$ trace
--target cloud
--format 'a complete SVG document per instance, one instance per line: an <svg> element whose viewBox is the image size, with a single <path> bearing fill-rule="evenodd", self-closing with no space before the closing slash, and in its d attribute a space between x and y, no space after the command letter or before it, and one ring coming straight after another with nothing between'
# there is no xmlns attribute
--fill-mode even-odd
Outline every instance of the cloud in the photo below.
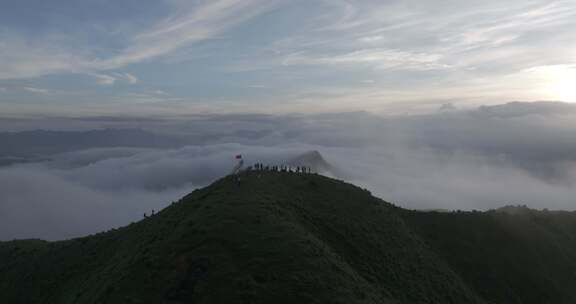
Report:
<svg viewBox="0 0 576 304"><path fill-rule="evenodd" d="M25 91L36 94L45 95L50 93L50 91L46 89L39 88L33 87L23 87L22 89Z"/></svg>
<svg viewBox="0 0 576 304"><path fill-rule="evenodd" d="M138 34L132 38L132 44L119 55L115 57L97 62L99 66L112 68L124 66L128 64L142 61L169 53L184 45L208 39L213 37L236 25L254 17L269 9L274 1L270 2L251 0L244 1L236 0L219 0L215 1L204 1L190 8L190 4L180 7L185 12L162 21L152 28Z"/></svg>
<svg viewBox="0 0 576 304"><path fill-rule="evenodd" d="M545 28L549 28L562 26L570 22L568 18L573 18L576 8L561 2L533 6L529 6L525 9L506 16L502 16L496 20L482 21L460 33L458 38L462 44L471 47L477 47L482 45L495 46L515 41L525 34Z"/></svg>
<svg viewBox="0 0 576 304"><path fill-rule="evenodd" d="M511 1L486 1L472 5L464 5L453 1L443 4L412 1L408 4L392 1L322 1L321 15L297 29L289 37L281 37L272 45L272 51L266 49L243 64L247 70L260 68L266 70L288 68L292 71L298 66L308 73L305 78L321 75L312 83L316 86L325 79L334 79L334 69L346 67L350 73L348 78L367 77L378 77L392 83L391 88L397 87L396 83L410 83L419 81L417 88L430 85L439 89L445 95L451 91L459 91L450 98L461 98L473 89L476 98L486 96L481 93L495 91L512 99L530 99L544 98L542 91L526 93L513 88L542 87L542 81L530 80L521 77L524 70L535 66L573 63L576 45L565 41L573 41L574 32L566 30L575 23L576 7L573 2ZM483 88L484 81L502 85L498 88ZM430 98L425 93L417 97L421 100ZM505 77L516 73L518 77ZM390 71L399 72L411 72L391 74ZM394 102L392 98L383 102ZM413 86L404 91L412 91Z"/></svg>
<svg viewBox="0 0 576 304"><path fill-rule="evenodd" d="M130 84L136 84L139 80L138 78L133 75L129 73L125 73L119 77L123 78L126 82L128 82Z"/></svg>
<svg viewBox="0 0 576 304"><path fill-rule="evenodd" d="M127 36L124 41L126 46L114 52L116 55L106 57L93 55L94 51L89 49L76 49L66 48L58 44L61 35L54 35L54 39L50 41L50 37L37 41L12 33L0 32L0 53L3 59L0 63L0 79L16 79L29 78L58 73L85 73L92 74L98 71L113 70L168 54L182 47L212 38L241 23L258 15L272 7L274 1L266 1L250 0L246 1L232 0L215 0L217 1L179 2L172 15L158 22L149 28ZM113 84L117 78L121 78L129 83L134 83L138 80L131 74L124 73L117 75L102 75L96 76L101 84Z"/></svg>
<svg viewBox="0 0 576 304"><path fill-rule="evenodd" d="M325 57L317 57L319 58L308 57L302 54L295 54L287 58L284 62L285 65L304 64L313 64L340 65L356 67L363 65L383 70L413 70L420 71L442 69L450 68L447 64L442 63L442 56L438 54L416 53L390 49L364 49L348 53Z"/></svg>
<svg viewBox="0 0 576 304"><path fill-rule="evenodd" d="M385 37L380 35L375 35L377 36L370 36L362 37L358 39L360 42L371 43L380 41L384 39L385 39Z"/></svg>
<svg viewBox="0 0 576 304"><path fill-rule="evenodd" d="M63 239L89 234L119 226L140 219L145 211L149 213L153 208L158 208L168 205L173 198L183 194L185 192L156 192L128 191L116 193L93 190L61 178L43 170L16 169L0 171L0 179L2 187L0 210L2 211L0 226L0 239L25 238Z"/></svg>
<svg viewBox="0 0 576 304"><path fill-rule="evenodd" d="M154 90L150 92L153 94L160 95L166 96L164 95L168 95L170 94L165 91L161 90Z"/></svg>
<svg viewBox="0 0 576 304"><path fill-rule="evenodd" d="M97 79L97 83L101 85L114 85L117 79L114 77L109 75L103 74L93 74L93 76Z"/></svg>
<svg viewBox="0 0 576 304"><path fill-rule="evenodd" d="M171 150L122 148L94 149L64 154L49 162L13 166L0 170L0 240L15 238L32 238L59 239L79 236L121 226L133 221L141 219L144 213L150 213L152 209L159 210L199 186L203 186L228 173L235 163L233 155L246 152L247 161L263 160L275 163L290 156L295 156L300 149L284 149L246 146L235 144L222 144L202 147L192 146Z"/></svg>
<svg viewBox="0 0 576 304"><path fill-rule="evenodd" d="M23 79L37 77L53 73L70 72L77 72L82 68L84 59L79 55L67 50L62 47L42 42L29 40L16 34L9 34L5 32L0 32L0 53L2 57L0 64L0 80L7 79Z"/></svg>
<svg viewBox="0 0 576 304"><path fill-rule="evenodd" d="M93 74L91 75L97 79L97 83L101 85L113 85L118 83L119 82L123 82L129 84L134 84L138 83L139 79L135 76L129 73L120 73L116 72L118 73L104 74Z"/></svg>
<svg viewBox="0 0 576 304"><path fill-rule="evenodd" d="M495 106L483 106L472 109L457 108L426 115L379 116L363 112L285 115L281 116L255 114L219 115L197 115L166 119L97 118L91 121L66 119L59 123L84 128L93 124L109 127L135 124L148 130L180 136L187 146L176 148L167 145L153 148L137 148L121 147L87 149L55 155L49 160L0 168L0 239L20 237L64 238L119 226L142 217L142 213L160 209L195 188L203 186L228 173L234 165L233 155L242 154L247 164L255 162L277 163L311 150L319 150L327 161L346 173L347 180L368 189L378 196L406 208L484 210L510 204L524 204L536 208L575 210L573 199L576 194L576 141L573 135L576 128L576 104L542 102L525 103L514 102ZM41 122L34 122L30 129L42 127ZM54 121L48 121L48 126L57 126Z"/></svg>

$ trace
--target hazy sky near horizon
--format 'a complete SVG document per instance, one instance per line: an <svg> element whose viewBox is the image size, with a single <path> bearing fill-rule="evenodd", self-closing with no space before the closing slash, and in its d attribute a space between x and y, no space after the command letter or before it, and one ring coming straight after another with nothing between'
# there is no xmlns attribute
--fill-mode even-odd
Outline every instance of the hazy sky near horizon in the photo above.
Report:
<svg viewBox="0 0 576 304"><path fill-rule="evenodd" d="M0 4L0 114L107 114L120 112L126 114L174 114L206 112L291 112L367 110L377 112L412 112L435 108L446 103L461 105L492 104L515 100L549 100L576 101L576 90L572 84L576 74L576 1L510 0L462 1L367 0L359 1L333 0L222 0L198 1L170 0L121 0L59 1L3 0Z"/></svg>

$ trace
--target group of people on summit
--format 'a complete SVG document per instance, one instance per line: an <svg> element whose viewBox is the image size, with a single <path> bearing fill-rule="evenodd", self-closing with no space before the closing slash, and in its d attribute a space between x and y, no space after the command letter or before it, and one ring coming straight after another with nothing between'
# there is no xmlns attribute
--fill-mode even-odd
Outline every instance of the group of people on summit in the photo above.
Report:
<svg viewBox="0 0 576 304"><path fill-rule="evenodd" d="M312 173L312 171L310 167L304 166L299 166L293 167L286 165L279 165L281 166L273 165L272 166L261 164L263 163L257 163L253 166L252 170L261 171L285 172L302 173Z"/></svg>

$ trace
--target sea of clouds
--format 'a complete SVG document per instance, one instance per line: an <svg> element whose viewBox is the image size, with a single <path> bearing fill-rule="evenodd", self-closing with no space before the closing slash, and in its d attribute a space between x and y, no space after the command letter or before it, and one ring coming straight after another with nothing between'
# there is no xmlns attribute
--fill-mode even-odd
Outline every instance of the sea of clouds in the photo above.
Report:
<svg viewBox="0 0 576 304"><path fill-rule="evenodd" d="M561 103L538 102L534 103L513 103L462 110L447 106L435 113L415 116L384 116L361 112L279 116L254 114L236 115L202 115L165 119L103 118L93 119L15 119L0 121L0 130L9 130L11 126L18 126L18 130L33 129L82 130L104 128L139 128L158 135L179 139L180 145L141 147L83 147L46 156L43 160L0 167L0 240L27 238L62 239L84 235L124 225L142 218L144 213L161 209L182 196L229 173L235 162L233 155L242 154L248 164L255 162L280 163L308 151L318 150L327 161L346 174L340 177L366 188L379 197L403 207L419 209L440 209L485 210L511 204L523 204L536 208L576 210L576 105Z"/></svg>

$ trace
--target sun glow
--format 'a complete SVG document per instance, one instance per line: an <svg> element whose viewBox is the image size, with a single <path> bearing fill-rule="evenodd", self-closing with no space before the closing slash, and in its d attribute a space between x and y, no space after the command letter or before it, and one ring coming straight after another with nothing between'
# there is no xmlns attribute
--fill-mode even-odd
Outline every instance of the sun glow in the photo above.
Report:
<svg viewBox="0 0 576 304"><path fill-rule="evenodd" d="M576 103L576 65L554 65L552 66L544 66L531 69L531 72L537 73L543 84L543 93L551 99L560 101Z"/></svg>
<svg viewBox="0 0 576 304"><path fill-rule="evenodd" d="M562 101L571 102L576 102L576 75L574 75L564 78L560 77L551 84L549 89L551 93L556 95L558 100Z"/></svg>

